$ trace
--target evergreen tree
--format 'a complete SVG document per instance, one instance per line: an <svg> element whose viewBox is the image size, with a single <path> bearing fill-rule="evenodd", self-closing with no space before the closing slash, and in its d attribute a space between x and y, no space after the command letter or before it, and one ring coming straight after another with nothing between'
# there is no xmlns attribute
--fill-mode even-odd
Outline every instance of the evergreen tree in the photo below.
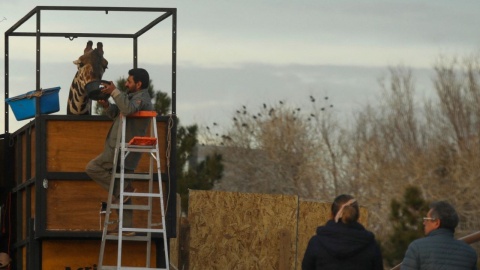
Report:
<svg viewBox="0 0 480 270"><path fill-rule="evenodd" d="M422 197L420 189L415 186L410 186L405 189L402 202L394 199L391 202L390 224L392 225L393 231L388 238L390 240L385 244L383 253L385 261L390 265L395 265L401 262L410 243L414 240L424 236L422 216L423 218L425 216L429 208L428 204Z"/></svg>
<svg viewBox="0 0 480 270"><path fill-rule="evenodd" d="M188 189L209 190L213 188L215 182L221 179L224 167L222 163L222 157L219 153L214 153L211 155L207 155L204 160L197 164L194 162L189 162L192 158L194 159L198 158L194 153L198 143L197 137L198 129L197 125L194 125L185 127L179 126L177 133L177 180L177 192L181 195L182 207L182 211L187 212L188 206Z"/></svg>

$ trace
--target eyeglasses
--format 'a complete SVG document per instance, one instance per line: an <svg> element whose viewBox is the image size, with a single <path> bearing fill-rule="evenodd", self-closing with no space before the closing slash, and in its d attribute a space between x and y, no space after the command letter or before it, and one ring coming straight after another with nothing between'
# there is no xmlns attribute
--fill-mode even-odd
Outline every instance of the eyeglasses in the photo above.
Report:
<svg viewBox="0 0 480 270"><path fill-rule="evenodd" d="M437 218L425 217L423 217L423 221L433 221L437 220Z"/></svg>

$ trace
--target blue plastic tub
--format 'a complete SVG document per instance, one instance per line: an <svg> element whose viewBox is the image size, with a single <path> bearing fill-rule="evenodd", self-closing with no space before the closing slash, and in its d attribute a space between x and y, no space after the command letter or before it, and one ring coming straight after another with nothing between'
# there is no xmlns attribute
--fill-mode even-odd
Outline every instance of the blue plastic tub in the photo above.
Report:
<svg viewBox="0 0 480 270"><path fill-rule="evenodd" d="M57 112L59 111L59 94L60 87L53 87L55 88L50 88L39 91L34 90L21 95L6 99L6 101L10 106L17 120L23 120L35 117L36 111L36 101L37 97L40 98L40 114L47 114Z"/></svg>

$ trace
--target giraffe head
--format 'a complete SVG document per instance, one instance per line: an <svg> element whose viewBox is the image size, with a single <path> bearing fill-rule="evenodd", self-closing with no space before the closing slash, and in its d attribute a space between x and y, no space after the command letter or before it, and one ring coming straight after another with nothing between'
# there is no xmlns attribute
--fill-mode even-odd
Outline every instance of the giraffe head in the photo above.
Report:
<svg viewBox="0 0 480 270"><path fill-rule="evenodd" d="M97 47L93 50L93 42L89 40L83 54L78 59L72 62L77 66L77 72L73 80L70 90L68 101L67 114L73 114L78 115L91 114L90 111L91 102L88 97L85 88L86 84L92 81L101 79L108 65L108 61L104 57L103 44L100 42L97 43Z"/></svg>

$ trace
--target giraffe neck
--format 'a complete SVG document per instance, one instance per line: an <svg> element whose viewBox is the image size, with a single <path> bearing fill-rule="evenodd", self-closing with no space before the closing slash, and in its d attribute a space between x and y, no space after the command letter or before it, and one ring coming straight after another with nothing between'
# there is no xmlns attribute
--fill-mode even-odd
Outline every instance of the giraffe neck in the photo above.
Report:
<svg viewBox="0 0 480 270"><path fill-rule="evenodd" d="M70 89L68 100L67 113L69 115L91 115L91 102L88 97L85 89L86 81L84 77L80 71L78 71L73 79Z"/></svg>

